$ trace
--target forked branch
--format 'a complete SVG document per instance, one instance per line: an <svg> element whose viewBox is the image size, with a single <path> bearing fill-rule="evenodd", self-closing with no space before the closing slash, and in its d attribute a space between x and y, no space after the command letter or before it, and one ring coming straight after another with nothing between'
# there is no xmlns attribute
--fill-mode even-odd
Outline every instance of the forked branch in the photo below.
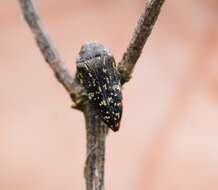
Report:
<svg viewBox="0 0 218 190"><path fill-rule="evenodd" d="M55 48L48 35L42 25L41 20L33 4L32 0L18 0L20 4L23 15L31 30L34 35L37 44L44 58L49 65L58 80L65 88L78 108L78 107L83 100L83 90L75 78L71 75L64 62ZM83 106L82 110L85 116L86 121L87 141L87 156L85 168L85 172L86 186L87 190L104 190L104 169L105 147L105 142L108 129L106 125L96 116L90 105L86 102ZM149 0L146 4L144 12L140 17L132 38L126 51L124 54L122 59L119 64L118 68L121 75L121 83L123 84L130 79L134 67L141 53L145 43L150 34L159 14L161 7L165 0Z"/></svg>

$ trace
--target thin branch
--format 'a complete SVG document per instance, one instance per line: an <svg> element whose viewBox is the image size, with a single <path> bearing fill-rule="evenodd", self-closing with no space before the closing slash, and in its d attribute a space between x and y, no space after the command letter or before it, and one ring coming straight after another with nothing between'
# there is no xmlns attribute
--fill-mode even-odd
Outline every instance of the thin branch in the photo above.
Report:
<svg viewBox="0 0 218 190"><path fill-rule="evenodd" d="M105 148L106 136L108 132L108 127L101 121L99 117L96 116L96 114L91 106L92 105L87 104L84 110L84 113L86 121L87 143L87 156L85 165L84 174L86 181L86 189L89 190L104 190L104 174L105 154Z"/></svg>
<svg viewBox="0 0 218 190"><path fill-rule="evenodd" d="M84 102L83 90L75 78L71 75L62 59L49 38L43 27L39 16L31 0L19 0L20 5L25 19L34 35L37 44L46 61L54 72L57 79L65 88L71 96L77 107L76 108L82 109L86 120L87 142L87 156L84 174L85 174L86 186L87 190L104 190L104 174L105 152L105 146L106 136L108 132L108 128L100 119L96 114L94 109L91 106L88 101ZM150 33L157 18L164 0L150 0L146 5L145 11L141 16L132 38L126 51L123 56L118 68L121 75L121 83L123 84L129 80L134 66L140 55L144 45ZM82 101L82 107L78 107Z"/></svg>
<svg viewBox="0 0 218 190"><path fill-rule="evenodd" d="M23 15L31 30L34 35L37 44L44 58L49 65L50 66L59 82L64 86L71 96L73 100L76 100L76 97L78 97L81 90L80 87L74 79L67 68L66 65L60 56L58 52L51 41L48 35L43 27L41 20L33 3L31 0L19 0L20 5Z"/></svg>
<svg viewBox="0 0 218 190"><path fill-rule="evenodd" d="M137 61L141 54L143 48L151 32L160 12L161 7L163 4L165 0L147 0L144 12L141 14L131 40L126 51L123 55L122 59L119 64L118 69L121 75L121 83L123 84L128 81L131 77L132 72Z"/></svg>

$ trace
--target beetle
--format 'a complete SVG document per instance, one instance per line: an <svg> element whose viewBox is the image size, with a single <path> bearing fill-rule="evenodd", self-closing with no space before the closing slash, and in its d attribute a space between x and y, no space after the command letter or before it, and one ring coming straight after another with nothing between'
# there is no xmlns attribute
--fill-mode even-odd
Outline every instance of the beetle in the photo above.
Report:
<svg viewBox="0 0 218 190"><path fill-rule="evenodd" d="M113 131L119 131L120 122L122 114L122 96L120 78L119 73L116 66L115 60L110 51L100 44L95 42L88 42L83 45L80 50L79 55L76 61L77 69L77 74L76 76L80 83L84 88L90 103L94 106L96 112L100 117Z"/></svg>

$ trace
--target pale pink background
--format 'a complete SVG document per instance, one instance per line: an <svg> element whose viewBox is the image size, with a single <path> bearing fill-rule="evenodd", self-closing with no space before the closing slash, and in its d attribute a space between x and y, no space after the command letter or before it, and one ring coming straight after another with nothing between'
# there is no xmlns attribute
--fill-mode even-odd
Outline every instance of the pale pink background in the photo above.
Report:
<svg viewBox="0 0 218 190"><path fill-rule="evenodd" d="M110 132L107 141L106 170L106 190L218 190L218 4L217 0L166 0L158 21L139 60L132 79L124 88L124 112L120 131L116 133ZM83 177L83 166L85 158L85 130L83 117L80 112L70 109L72 102L61 85L57 83L51 71L44 61L20 12L17 1L11 0L0 0L0 86L1 90L0 99L0 190L60 190L85 189ZM144 0L35 0L45 25L53 40L73 72L75 72L75 59L81 45L88 40L94 40L104 43L114 54L119 61L128 43L137 19L144 7Z"/></svg>

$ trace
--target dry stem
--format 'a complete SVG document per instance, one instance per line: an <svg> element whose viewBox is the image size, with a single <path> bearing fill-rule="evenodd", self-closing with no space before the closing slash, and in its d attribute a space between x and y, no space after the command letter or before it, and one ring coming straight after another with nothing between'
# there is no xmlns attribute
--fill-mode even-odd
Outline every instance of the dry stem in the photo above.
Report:
<svg viewBox="0 0 218 190"><path fill-rule="evenodd" d="M84 101L83 88L78 83L76 79L70 73L66 66L42 25L41 20L33 4L32 0L18 0L25 19L34 35L37 44L45 60L53 71L57 79L65 88L71 97L75 104L75 108L79 108L84 113L86 121L87 141L87 157L85 165L85 171L84 171L86 182L86 186L87 190L104 190L104 172L105 150L105 144L108 128L96 115L88 101ZM121 74L121 82L123 84L129 80L134 67L141 53L145 43L151 32L154 24L158 16L164 0L151 0L146 3L144 12L139 19L139 20L132 38L126 51L124 54L122 59L119 64L119 71Z"/></svg>
<svg viewBox="0 0 218 190"><path fill-rule="evenodd" d="M143 48L151 32L160 12L161 7L163 4L165 0L148 0L146 3L144 11L141 15L139 19L136 27L131 40L126 51L123 55L122 59L119 64L119 68L118 69L121 75L121 83L123 84L128 81L129 81L130 78L136 63L141 54Z"/></svg>

